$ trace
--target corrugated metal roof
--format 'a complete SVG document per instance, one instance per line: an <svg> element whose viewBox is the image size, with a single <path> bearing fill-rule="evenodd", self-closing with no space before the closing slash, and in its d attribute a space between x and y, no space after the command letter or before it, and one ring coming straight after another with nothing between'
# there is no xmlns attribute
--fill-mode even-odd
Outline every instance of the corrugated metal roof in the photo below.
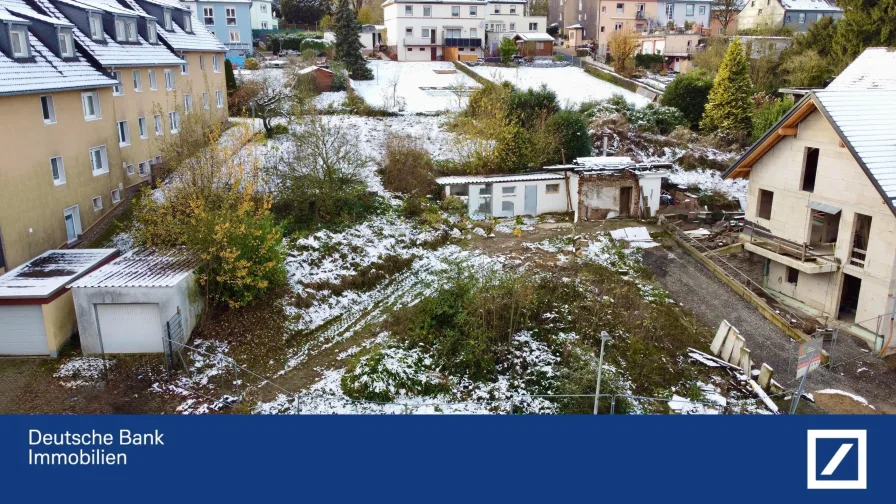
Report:
<svg viewBox="0 0 896 504"><path fill-rule="evenodd" d="M824 112L841 133L843 139L851 148L872 177L891 200L896 197L896 89L860 90L842 90L822 90L814 93Z"/></svg>
<svg viewBox="0 0 896 504"><path fill-rule="evenodd" d="M181 251L170 251L166 252L149 249L139 249L131 252L100 268L69 286L73 288L134 287L167 287L174 286L190 274L199 265L199 260Z"/></svg>
<svg viewBox="0 0 896 504"><path fill-rule="evenodd" d="M842 10L832 2L828 2L825 0L781 0L781 4L786 10L809 11L831 11L842 12Z"/></svg>
<svg viewBox="0 0 896 504"><path fill-rule="evenodd" d="M0 299L46 298L51 296L71 282L81 277L104 261L112 257L117 253L117 249L70 249L68 250L52 250L40 255L0 277Z"/></svg>
<svg viewBox="0 0 896 504"><path fill-rule="evenodd" d="M436 179L436 183L442 185L467 184L477 184L507 182L565 179L563 175L559 173L541 172L535 172L533 173L498 175L476 176L452 176L440 177Z"/></svg>
<svg viewBox="0 0 896 504"><path fill-rule="evenodd" d="M860 55L824 89L828 90L853 89L896 89L896 48L875 47L867 49Z"/></svg>
<svg viewBox="0 0 896 504"><path fill-rule="evenodd" d="M553 42L554 38L547 34L543 33L517 33L516 36L518 36L525 41L549 41Z"/></svg>

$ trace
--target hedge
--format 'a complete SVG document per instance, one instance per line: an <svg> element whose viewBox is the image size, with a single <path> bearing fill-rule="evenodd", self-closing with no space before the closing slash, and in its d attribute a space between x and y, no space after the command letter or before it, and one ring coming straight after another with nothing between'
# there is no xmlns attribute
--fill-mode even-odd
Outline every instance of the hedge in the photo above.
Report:
<svg viewBox="0 0 896 504"><path fill-rule="evenodd" d="M308 39L323 40L323 34L319 32L309 32L297 32L293 33L272 35L270 38L271 50L276 53L278 53L283 50L290 50L301 51L302 42Z"/></svg>

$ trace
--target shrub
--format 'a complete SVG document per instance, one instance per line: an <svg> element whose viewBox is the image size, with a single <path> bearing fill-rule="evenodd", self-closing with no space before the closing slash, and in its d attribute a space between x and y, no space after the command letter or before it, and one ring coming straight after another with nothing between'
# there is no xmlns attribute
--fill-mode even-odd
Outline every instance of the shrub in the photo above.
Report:
<svg viewBox="0 0 896 504"><path fill-rule="evenodd" d="M591 55L590 51L586 49L576 49L576 56L581 58L582 57L587 57Z"/></svg>
<svg viewBox="0 0 896 504"><path fill-rule="evenodd" d="M540 119L546 118L559 110L556 93L551 90L543 83L538 89L526 89L525 91L515 90L511 92L507 106L508 117L516 121L520 126L525 127Z"/></svg>
<svg viewBox="0 0 896 504"><path fill-rule="evenodd" d="M293 33L272 35L270 38L272 52L279 53L284 50L302 51L301 43L307 39L323 39L323 34L319 32L298 31Z"/></svg>
<svg viewBox="0 0 896 504"><path fill-rule="evenodd" d="M247 70L257 70L261 67L260 66L258 62L257 59L253 58L250 57L245 59L243 64L243 68Z"/></svg>
<svg viewBox="0 0 896 504"><path fill-rule="evenodd" d="M695 70L686 74L680 74L666 87L662 96L662 102L664 106L674 107L681 111L691 127L696 128L701 120L712 85L712 81L707 74L701 71Z"/></svg>
<svg viewBox="0 0 896 504"><path fill-rule="evenodd" d="M232 63L229 59L225 59L225 77L226 87L228 94L230 94L237 90L237 85L233 69Z"/></svg>
<svg viewBox="0 0 896 504"><path fill-rule="evenodd" d="M634 59L636 67L643 68L653 71L658 71L663 68L664 62L664 56L660 54L648 54L640 53L635 55Z"/></svg>
<svg viewBox="0 0 896 504"><path fill-rule="evenodd" d="M498 48L498 52L501 58L502 63L507 64L511 62L514 56L517 52L518 48L515 42L510 38L506 38L501 41Z"/></svg>
<svg viewBox="0 0 896 504"><path fill-rule="evenodd" d="M268 134L268 138L273 138L271 137L287 134L289 133L289 129L286 125L282 124L273 125L270 134Z"/></svg>
<svg viewBox="0 0 896 504"><path fill-rule="evenodd" d="M467 205L462 199L456 196L447 196L442 201L440 206L441 210L449 214L461 216L466 215L468 210Z"/></svg>
<svg viewBox="0 0 896 504"><path fill-rule="evenodd" d="M327 40L312 39L308 38L303 40L300 44L300 49L303 53L308 50L312 50L319 53L325 51L330 48L330 44Z"/></svg>
<svg viewBox="0 0 896 504"><path fill-rule="evenodd" d="M677 108L660 106L651 103L644 107L634 109L628 114L628 118L632 126L638 130L662 134L665 135L670 133L680 126L688 125L688 121L681 112Z"/></svg>
<svg viewBox="0 0 896 504"><path fill-rule="evenodd" d="M371 353L361 357L351 364L348 371L342 377L341 386L344 393L352 399L385 402L393 402L397 397L406 395L421 396L434 396L450 391L450 384L431 369L430 359L418 349L407 350L399 347L378 348Z"/></svg>
<svg viewBox="0 0 896 504"><path fill-rule="evenodd" d="M752 94L752 83L750 77L749 63L742 44L739 38L735 38L729 46L713 83L701 122L700 127L708 132L720 131L727 134L736 135L748 134L751 128L751 116L753 109L751 98Z"/></svg>
<svg viewBox="0 0 896 504"><path fill-rule="evenodd" d="M752 126L752 140L756 141L769 129L781 119L794 105L794 101L789 98L784 98L771 101L764 104L757 108L754 114Z"/></svg>
<svg viewBox="0 0 896 504"><path fill-rule="evenodd" d="M547 127L557 139L563 155L558 161L564 160L568 163L577 158L591 155L591 146L588 126L583 115L577 112L568 110L561 110L550 117L547 122Z"/></svg>
<svg viewBox="0 0 896 504"><path fill-rule="evenodd" d="M434 194L437 188L434 175L435 169L433 162L428 152L418 140L411 136L405 134L389 133L386 142L386 148L379 171L382 177L383 185L387 190L419 197Z"/></svg>

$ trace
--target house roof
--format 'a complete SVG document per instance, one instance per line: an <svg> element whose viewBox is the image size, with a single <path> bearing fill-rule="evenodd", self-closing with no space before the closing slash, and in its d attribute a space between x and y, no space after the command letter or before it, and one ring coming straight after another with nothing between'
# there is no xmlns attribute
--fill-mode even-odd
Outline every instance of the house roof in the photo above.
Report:
<svg viewBox="0 0 896 504"><path fill-rule="evenodd" d="M452 176L440 177L436 179L436 184L442 185L482 184L487 183L512 182L546 180L561 180L565 178L561 173L541 172L532 172L530 173L498 175L472 176Z"/></svg>
<svg viewBox="0 0 896 504"><path fill-rule="evenodd" d="M52 296L72 281L78 279L105 261L113 257L118 251L114 249L72 249L68 250L54 250L48 251L32 259L0 277L0 299L46 298Z"/></svg>
<svg viewBox="0 0 896 504"><path fill-rule="evenodd" d="M834 11L841 12L842 10L831 2L824 0L780 0L781 5L787 10L804 11Z"/></svg>
<svg viewBox="0 0 896 504"><path fill-rule="evenodd" d="M226 48L215 35L211 33L192 11L175 0L141 0L148 3L191 13L192 17L191 25L192 33L185 32L177 23L172 22L172 31L165 30L162 22L157 23L157 32L160 38L175 50L180 51L193 51L226 52ZM128 5L140 9L139 4L134 0L123 0Z"/></svg>
<svg viewBox="0 0 896 504"><path fill-rule="evenodd" d="M13 59L0 52L0 96L69 90L90 89L113 86L116 82L95 68L84 59L83 53L76 48L76 58L63 60L45 46L32 32L29 36L30 48L32 57L24 62ZM11 21L28 20L20 15L13 15L11 9L18 13L25 13L37 20L40 15L21 0L0 0L0 19ZM63 26L70 26L66 21Z"/></svg>
<svg viewBox="0 0 896 504"><path fill-rule="evenodd" d="M896 48L877 47L867 49L859 56L824 89L828 90L851 89L896 89Z"/></svg>
<svg viewBox="0 0 896 504"><path fill-rule="evenodd" d="M134 250L71 284L72 288L150 287L169 287L175 285L192 273L199 263L198 259L181 252L165 252L148 249Z"/></svg>
<svg viewBox="0 0 896 504"><path fill-rule="evenodd" d="M554 38L549 35L545 33L517 33L514 37L520 37L524 41L548 41L553 42Z"/></svg>
<svg viewBox="0 0 896 504"><path fill-rule="evenodd" d="M316 70L317 70L329 73L333 73L333 71L332 71L327 68L321 67L314 65L301 69L296 72L298 74L303 74L312 72Z"/></svg>
<svg viewBox="0 0 896 504"><path fill-rule="evenodd" d="M120 44L110 34L106 32L104 42L96 42L75 27L74 33L75 41L94 59L103 67L164 66L180 65L184 61L162 44L150 44L138 34L138 43ZM147 18L152 18L138 7L125 8L114 0L52 0L57 2L66 3L84 9L102 10L104 12ZM47 14L58 19L67 19L49 0L33 0L35 4ZM161 28L161 23L157 23L157 27Z"/></svg>

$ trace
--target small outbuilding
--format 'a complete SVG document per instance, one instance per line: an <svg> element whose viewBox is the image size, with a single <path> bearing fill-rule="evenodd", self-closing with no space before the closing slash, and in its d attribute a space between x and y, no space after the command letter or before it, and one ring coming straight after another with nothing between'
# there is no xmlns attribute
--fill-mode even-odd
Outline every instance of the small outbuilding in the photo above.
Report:
<svg viewBox="0 0 896 504"><path fill-rule="evenodd" d="M77 327L72 294L67 285L115 258L119 252L115 249L73 249L69 250L53 250L46 252L0 277L0 355L58 356L58 351L69 339Z"/></svg>
<svg viewBox="0 0 896 504"><path fill-rule="evenodd" d="M549 57L553 57L553 48L554 38L546 33L518 33L512 38L519 48L521 55L526 58Z"/></svg>
<svg viewBox="0 0 896 504"><path fill-rule="evenodd" d="M512 217L520 215L537 215L547 213L561 213L574 211L575 207L569 195L576 193L575 180L571 181L564 173L553 173L542 171L519 174L481 176L449 176L437 178L436 182L444 187L445 195L458 197L467 204L469 214L491 215L497 217Z"/></svg>
<svg viewBox="0 0 896 504"><path fill-rule="evenodd" d="M169 335L178 341L186 341L197 322L203 306L203 298L198 287L194 271L200 261L182 252L166 252L144 249L131 252L73 283L72 288L83 354L148 353L161 353L166 351Z"/></svg>
<svg viewBox="0 0 896 504"><path fill-rule="evenodd" d="M310 76L314 83L315 89L319 92L330 92L332 89L332 85L334 78L334 73L327 68L320 66L313 65L297 71L298 74L304 76Z"/></svg>

